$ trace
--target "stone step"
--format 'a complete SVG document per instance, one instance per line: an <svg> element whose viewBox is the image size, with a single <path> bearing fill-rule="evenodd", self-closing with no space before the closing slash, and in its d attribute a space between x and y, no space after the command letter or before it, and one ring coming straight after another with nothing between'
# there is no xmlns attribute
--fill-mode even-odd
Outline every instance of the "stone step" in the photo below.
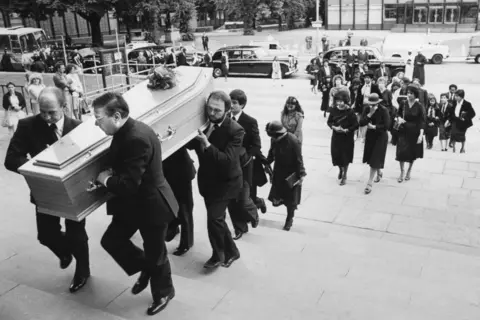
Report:
<svg viewBox="0 0 480 320"><path fill-rule="evenodd" d="M73 300L49 293L21 284L18 284L7 292L0 296L0 319L5 320L30 320L34 319L65 320L90 320L94 319L103 320L126 320L126 319L98 309L90 308Z"/></svg>

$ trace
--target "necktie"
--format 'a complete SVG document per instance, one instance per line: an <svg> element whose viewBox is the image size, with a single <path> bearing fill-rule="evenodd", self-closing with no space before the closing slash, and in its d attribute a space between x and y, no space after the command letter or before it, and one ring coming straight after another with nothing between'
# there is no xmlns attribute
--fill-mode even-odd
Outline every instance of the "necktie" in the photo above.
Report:
<svg viewBox="0 0 480 320"><path fill-rule="evenodd" d="M57 130L57 125L54 123L49 126L50 132L50 144L54 144L57 140L58 142L58 138L56 130Z"/></svg>

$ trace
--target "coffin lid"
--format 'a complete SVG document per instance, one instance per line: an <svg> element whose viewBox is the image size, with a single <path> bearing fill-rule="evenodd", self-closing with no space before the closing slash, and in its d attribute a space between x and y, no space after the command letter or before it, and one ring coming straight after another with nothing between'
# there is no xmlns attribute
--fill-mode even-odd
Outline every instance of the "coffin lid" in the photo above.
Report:
<svg viewBox="0 0 480 320"><path fill-rule="evenodd" d="M91 118L81 124L67 135L63 137L54 144L35 157L34 165L60 170L75 161L83 157L90 157L90 151L111 140L99 127L95 126L95 119ZM199 80L202 74L202 68L194 67L179 67L176 72L177 74L177 86L171 89L165 90L151 90L147 88L148 80L144 81L135 86L125 93L123 95L130 108L130 117L141 121L143 117L153 110L157 109L160 113L168 110L162 110L162 105L175 99L186 92L192 89Z"/></svg>

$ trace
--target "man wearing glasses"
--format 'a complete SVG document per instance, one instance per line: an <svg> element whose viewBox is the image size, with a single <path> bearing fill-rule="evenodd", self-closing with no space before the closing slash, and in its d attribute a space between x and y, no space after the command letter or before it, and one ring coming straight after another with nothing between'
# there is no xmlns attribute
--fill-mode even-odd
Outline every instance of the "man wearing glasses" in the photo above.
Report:
<svg viewBox="0 0 480 320"><path fill-rule="evenodd" d="M198 179L199 190L204 199L207 210L207 225L209 238L212 248L212 257L205 263L204 268L216 268L221 265L228 268L234 261L240 258L240 253L233 240L225 220L227 206L239 196L243 183L242 171L240 163L240 155L244 133L244 129L235 121L231 120L229 115L232 103L230 98L224 91L213 91L207 99L206 109L210 124L205 132L199 131L197 137L186 146L196 151L199 160Z"/></svg>
<svg viewBox="0 0 480 320"><path fill-rule="evenodd" d="M135 295L141 292L150 284L153 302L147 310L147 315L153 315L164 309L175 294L165 240L168 225L177 215L178 205L170 186L163 175L161 148L160 142L153 130L145 124L129 117L129 107L122 95L115 93L106 93L94 100L93 105L96 124L108 135L113 136L109 151L109 164L112 168L101 172L96 180L115 196L107 202L107 214L112 215L112 220L101 240L101 245L129 276L140 272L140 276L131 291ZM143 250L134 245L130 239L138 230L143 240Z"/></svg>
<svg viewBox="0 0 480 320"><path fill-rule="evenodd" d="M38 115L20 120L17 129L10 142L5 161L5 169L18 173L18 169L31 158L36 156L63 136L67 134L82 122L65 116L63 110L66 106L66 101L62 90L55 87L48 87L43 89L38 99L40 112ZM65 219L65 233L61 231L60 218L42 213L36 208L37 233L39 242L51 250L60 259L60 269L67 269L74 257L76 261L76 271L69 289L72 294L77 291L85 285L90 275L88 237L85 228L85 220L78 222ZM35 205L35 200L31 195L31 203Z"/></svg>

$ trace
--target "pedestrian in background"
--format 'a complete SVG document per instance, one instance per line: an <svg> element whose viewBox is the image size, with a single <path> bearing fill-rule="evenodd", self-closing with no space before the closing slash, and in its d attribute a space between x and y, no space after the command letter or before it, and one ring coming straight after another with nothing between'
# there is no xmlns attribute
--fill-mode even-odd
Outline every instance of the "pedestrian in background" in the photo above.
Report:
<svg viewBox="0 0 480 320"><path fill-rule="evenodd" d="M38 99L42 90L45 88L41 74L37 73L32 73L29 77L29 82L27 87L27 91L30 97L30 103L33 115L36 115L40 113Z"/></svg>
<svg viewBox="0 0 480 320"><path fill-rule="evenodd" d="M415 55L414 64L413 77L419 79L422 86L425 85L425 71L424 66L429 62L426 58L422 53L422 48L420 48L416 57Z"/></svg>
<svg viewBox="0 0 480 320"><path fill-rule="evenodd" d="M25 109L26 111L26 102L24 96L19 92L15 90L16 85L12 82L8 82L6 86L8 91L3 97L3 107L5 111L3 126L8 127L10 135L13 136L17 128L19 120L26 117Z"/></svg>
<svg viewBox="0 0 480 320"><path fill-rule="evenodd" d="M295 136L299 141L301 145L303 141L303 132L302 127L303 129L304 112L296 98L292 96L289 96L286 101L285 105L281 113L281 121L282 125L287 131Z"/></svg>
<svg viewBox="0 0 480 320"><path fill-rule="evenodd" d="M318 80L318 76L319 68L315 62L315 59L312 59L306 69L306 73L309 74L310 80L311 90L316 96L317 92Z"/></svg>
<svg viewBox="0 0 480 320"><path fill-rule="evenodd" d="M442 93L440 96L440 101L439 106L440 110L439 133L439 138L441 147L441 151L448 151L448 141L450 138L449 122L448 121L449 117L449 113L452 112L452 105L449 101L448 97L448 93Z"/></svg>
<svg viewBox="0 0 480 320"><path fill-rule="evenodd" d="M272 182L272 186L269 195L269 199L275 207L285 205L287 209L287 216L283 229L289 231L293 224L294 213L301 201L301 191L303 179L306 176L301 149L301 145L297 138L286 130L279 121L273 121L267 124L266 129L267 134L271 139L271 144L267 160L269 164L274 163Z"/></svg>
<svg viewBox="0 0 480 320"><path fill-rule="evenodd" d="M334 96L335 102L328 119L327 124L332 130L331 145L331 152L332 164L339 167L338 181L341 186L346 184L348 167L353 161L355 141L354 135L358 127L358 121L353 109L348 107L349 97L345 92L341 91Z"/></svg>
<svg viewBox="0 0 480 320"><path fill-rule="evenodd" d="M461 143L461 148L460 153L465 153L466 130L474 125L472 121L476 114L470 102L464 100L465 94L464 90L458 89L455 94L456 103L453 110L450 114L450 121L452 125L451 134L453 152L456 152L455 146L457 141Z"/></svg>
<svg viewBox="0 0 480 320"><path fill-rule="evenodd" d="M434 138L438 135L441 113L440 108L438 104L434 95L429 93L428 98L428 103L426 107L426 121L425 134L427 145L427 149L432 149L433 143Z"/></svg>
<svg viewBox="0 0 480 320"><path fill-rule="evenodd" d="M221 67L222 73L225 79L225 83L226 82L228 81L229 69L229 64L228 55L226 51L222 51L221 62Z"/></svg>
<svg viewBox="0 0 480 320"><path fill-rule="evenodd" d="M281 82L282 78L282 73L281 66L278 60L277 56L275 56L272 63L272 75L273 85L275 86L276 81L278 80L281 84L282 88L283 87L283 83Z"/></svg>

